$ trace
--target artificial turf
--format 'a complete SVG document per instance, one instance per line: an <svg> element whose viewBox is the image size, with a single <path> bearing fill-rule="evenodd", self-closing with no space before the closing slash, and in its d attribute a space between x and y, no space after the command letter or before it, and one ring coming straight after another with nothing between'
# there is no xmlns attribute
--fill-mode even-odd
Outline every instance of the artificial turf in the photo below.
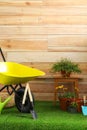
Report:
<svg viewBox="0 0 87 130"><path fill-rule="evenodd" d="M60 110L58 106L59 105L55 106L54 107L53 102L51 102L37 101L35 104L35 111L37 112L38 118L36 120L32 119L32 115L30 114L24 114L19 112L16 107L10 108L5 108L0 116L0 130L87 130L87 117L85 116L81 113L72 114L65 111Z"/></svg>

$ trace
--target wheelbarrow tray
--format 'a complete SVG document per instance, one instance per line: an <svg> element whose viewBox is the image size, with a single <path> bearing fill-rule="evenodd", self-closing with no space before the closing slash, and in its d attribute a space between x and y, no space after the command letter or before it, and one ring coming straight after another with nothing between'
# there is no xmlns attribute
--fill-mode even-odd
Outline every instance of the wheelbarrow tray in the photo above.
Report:
<svg viewBox="0 0 87 130"><path fill-rule="evenodd" d="M16 84L25 83L28 81L29 81L35 78L36 77L45 75L45 73L44 72L37 69L26 66L18 63L12 62L0 62L0 83L6 85Z"/></svg>

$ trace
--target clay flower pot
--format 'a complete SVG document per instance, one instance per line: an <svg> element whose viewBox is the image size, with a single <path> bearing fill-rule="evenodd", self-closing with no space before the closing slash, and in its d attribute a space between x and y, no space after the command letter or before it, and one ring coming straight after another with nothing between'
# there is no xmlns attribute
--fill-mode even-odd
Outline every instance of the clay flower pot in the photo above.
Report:
<svg viewBox="0 0 87 130"><path fill-rule="evenodd" d="M68 106L69 106L69 105L71 101L69 98L65 98L61 97L63 98L59 98L59 101L60 109L66 111Z"/></svg>
<svg viewBox="0 0 87 130"><path fill-rule="evenodd" d="M72 72L61 71L62 78L63 77L70 77L71 73Z"/></svg>

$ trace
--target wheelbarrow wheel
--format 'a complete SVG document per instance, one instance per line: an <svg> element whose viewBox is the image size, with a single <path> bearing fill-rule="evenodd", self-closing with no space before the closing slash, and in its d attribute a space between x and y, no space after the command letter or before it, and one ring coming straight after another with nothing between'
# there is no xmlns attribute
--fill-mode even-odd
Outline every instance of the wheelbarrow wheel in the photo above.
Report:
<svg viewBox="0 0 87 130"><path fill-rule="evenodd" d="M30 101L28 93L26 99L24 106L23 104L22 106L22 102L24 93L25 87L21 88L20 88L16 91L15 96L15 103L18 110L23 113L30 113L31 104ZM34 103L34 97L32 93L33 101L33 105Z"/></svg>

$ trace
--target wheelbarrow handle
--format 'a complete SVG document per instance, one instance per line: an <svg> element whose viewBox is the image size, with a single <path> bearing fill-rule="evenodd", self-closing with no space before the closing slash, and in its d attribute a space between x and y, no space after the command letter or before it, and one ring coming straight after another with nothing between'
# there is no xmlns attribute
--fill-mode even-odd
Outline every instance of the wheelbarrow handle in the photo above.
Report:
<svg viewBox="0 0 87 130"><path fill-rule="evenodd" d="M2 49L0 47L0 52L4 62L6 62L6 60L3 53Z"/></svg>

